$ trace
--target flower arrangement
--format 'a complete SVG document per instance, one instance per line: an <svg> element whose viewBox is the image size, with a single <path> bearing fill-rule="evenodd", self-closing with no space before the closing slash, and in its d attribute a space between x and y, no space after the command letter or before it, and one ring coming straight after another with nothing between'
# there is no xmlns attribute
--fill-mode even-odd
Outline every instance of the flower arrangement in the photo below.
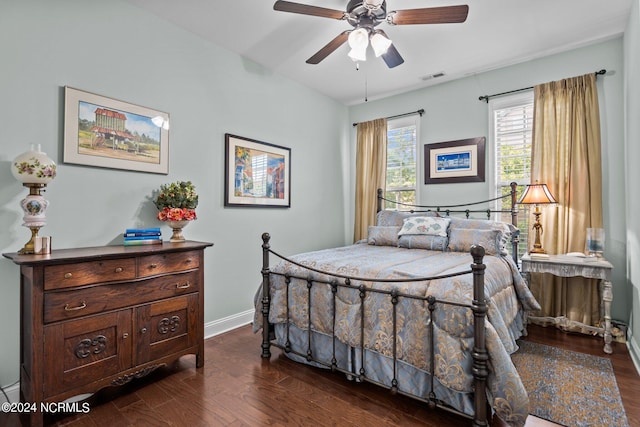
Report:
<svg viewBox="0 0 640 427"><path fill-rule="evenodd" d="M162 221L178 221L185 220L189 221L197 219L195 209L198 204L198 196L195 190L195 186L189 181L177 181L173 183L161 185L157 195L154 201L155 205L159 211L157 218Z"/></svg>

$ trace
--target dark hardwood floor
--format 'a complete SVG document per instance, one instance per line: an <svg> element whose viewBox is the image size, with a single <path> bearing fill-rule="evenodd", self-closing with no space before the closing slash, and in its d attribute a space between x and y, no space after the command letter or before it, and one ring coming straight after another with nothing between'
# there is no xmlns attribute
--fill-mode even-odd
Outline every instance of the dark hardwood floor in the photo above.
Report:
<svg viewBox="0 0 640 427"><path fill-rule="evenodd" d="M291 362L276 349L270 361L260 358L260 336L252 333L249 325L206 340L205 367L195 370L195 358L186 355L174 367L162 369L122 387L105 389L89 399L90 411L86 414L76 414L46 419L47 425L52 426L247 426L283 425L302 426L312 425L355 426L452 426L471 425L470 421L440 409L430 410L422 403L403 396L392 396L387 390L368 384L361 384L346 380L343 375ZM572 334L566 334L555 329L530 326L528 340L572 350L610 358L612 362L630 426L640 426L640 400L636 397L640 389L640 378L632 362L625 344L614 343L614 355L608 356L602 352L601 338ZM20 426L17 416L0 413L0 426ZM529 416L527 427L550 426L554 424ZM498 421L491 425L503 426Z"/></svg>

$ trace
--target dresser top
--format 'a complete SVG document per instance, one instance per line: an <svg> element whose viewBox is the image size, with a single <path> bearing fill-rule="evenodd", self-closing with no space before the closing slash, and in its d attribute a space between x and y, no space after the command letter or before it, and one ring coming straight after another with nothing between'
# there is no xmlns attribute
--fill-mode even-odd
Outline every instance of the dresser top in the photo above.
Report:
<svg viewBox="0 0 640 427"><path fill-rule="evenodd" d="M36 255L32 254L28 255L16 253L3 253L3 256L11 260L18 265L53 264L58 264L71 261L76 262L86 259L107 259L134 256L139 256L194 250L199 250L213 245L214 243L193 241L186 241L179 243L164 242L161 244L151 245L131 246L117 245L93 247L62 249L52 250L50 254Z"/></svg>

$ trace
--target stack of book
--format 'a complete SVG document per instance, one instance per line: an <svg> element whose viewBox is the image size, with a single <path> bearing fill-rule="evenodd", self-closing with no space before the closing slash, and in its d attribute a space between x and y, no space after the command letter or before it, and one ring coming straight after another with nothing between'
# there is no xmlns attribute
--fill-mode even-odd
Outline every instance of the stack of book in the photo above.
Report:
<svg viewBox="0 0 640 427"><path fill-rule="evenodd" d="M145 245L152 244L162 244L162 238L160 228L126 229L124 235L124 245L127 246Z"/></svg>

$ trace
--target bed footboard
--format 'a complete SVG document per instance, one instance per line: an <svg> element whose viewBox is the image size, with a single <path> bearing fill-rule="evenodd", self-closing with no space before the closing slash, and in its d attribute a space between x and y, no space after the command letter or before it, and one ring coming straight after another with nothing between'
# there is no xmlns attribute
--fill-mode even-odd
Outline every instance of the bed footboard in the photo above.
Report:
<svg viewBox="0 0 640 427"><path fill-rule="evenodd" d="M488 356L485 337L485 322L488 311L484 286L485 265L483 261L485 250L480 246L473 246L470 251L473 259L470 270L447 275L432 277L393 279L374 279L350 276L326 272L302 265L273 251L270 246L270 234L262 233L262 291L261 304L262 326L262 358L271 358L271 346L278 347L288 353L292 353L306 360L333 370L356 376L358 380L371 382L381 386L389 387L392 393L400 393L425 402L431 407L439 406L451 410L449 406L435 395L434 331L434 312L438 306L453 306L467 308L473 312L473 326L474 342L471 354L473 361L472 371L474 388L473 403L474 409L473 426L487 426L489 410L486 391L488 374ZM393 369L393 376L384 383L368 377L364 367L365 344L364 339L364 304L361 305L360 338L360 345L356 347L362 360L360 371L355 373L342 368L336 363L335 306L336 293L339 288L348 288L358 292L362 302L369 293L386 294L391 302L393 331L392 335L393 349L392 359ZM398 355L396 349L397 334L396 307L400 298L405 298L427 302L430 330L430 363L431 391L428 397L413 395L400 390L397 372ZM271 275L283 275L288 286L292 279L299 279L307 282L307 288L309 293L307 310L309 314L307 326L308 336L308 347L306 352L295 352L289 344L289 322L285 324L288 342L283 346L274 341L273 325L269 323ZM387 282L406 283L442 279L467 274L473 274L473 299L470 305L439 300L432 296L419 296L403 293L396 290L380 289L366 286L361 282ZM330 285L333 296L334 309L333 313L334 329L330 338L333 342L333 356L330 363L315 359L311 346L312 335L311 318L311 290L314 284ZM319 273L323 276L330 276L330 279L312 279L308 276L303 277L273 272L270 268L270 254L304 269ZM287 296L287 314L289 309ZM470 416L461 412L466 417Z"/></svg>

